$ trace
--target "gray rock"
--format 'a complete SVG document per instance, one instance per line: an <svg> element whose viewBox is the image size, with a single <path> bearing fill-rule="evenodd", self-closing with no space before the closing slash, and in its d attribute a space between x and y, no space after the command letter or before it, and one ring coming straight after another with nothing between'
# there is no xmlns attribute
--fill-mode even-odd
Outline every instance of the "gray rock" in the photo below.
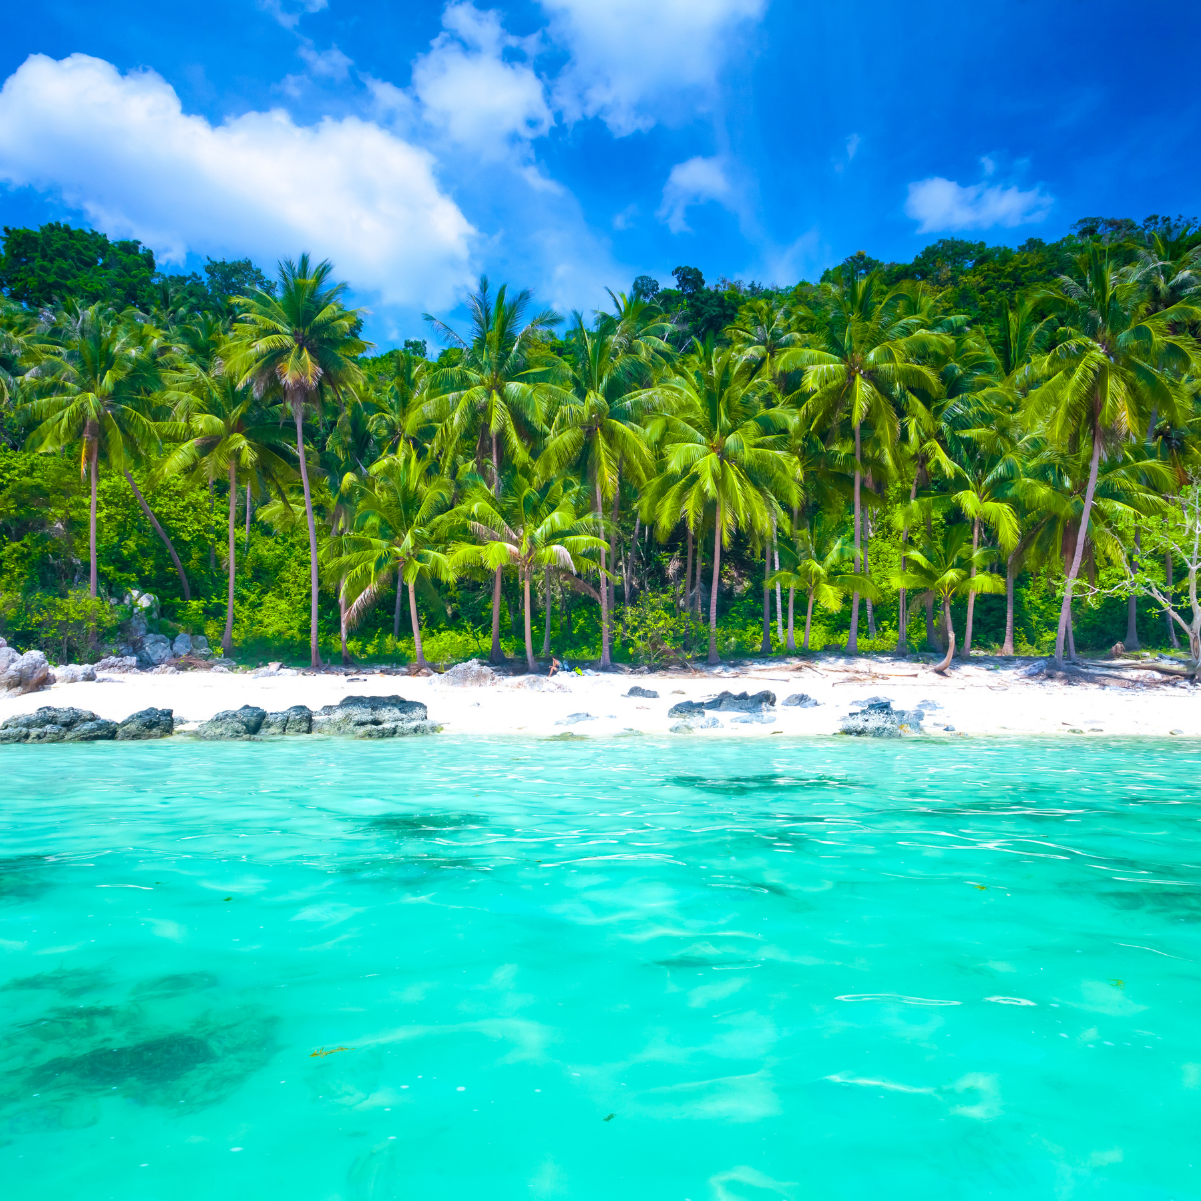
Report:
<svg viewBox="0 0 1201 1201"><path fill-rule="evenodd" d="M785 698L781 703L783 707L792 707L807 708L818 707L820 703L806 693L794 693Z"/></svg>
<svg viewBox="0 0 1201 1201"><path fill-rule="evenodd" d="M667 714L669 718L677 717L682 718L704 714L704 705L699 701L684 700L670 707Z"/></svg>
<svg viewBox="0 0 1201 1201"><path fill-rule="evenodd" d="M0 674L6 672L8 668L20 658L20 653L16 650L5 643L4 647L0 647Z"/></svg>
<svg viewBox="0 0 1201 1201"><path fill-rule="evenodd" d="M260 729L262 735L306 735L312 733L313 721L313 712L305 705L295 705L284 711L268 713Z"/></svg>
<svg viewBox="0 0 1201 1201"><path fill-rule="evenodd" d="M576 724L586 721L596 720L596 716L586 712L577 712L566 716L566 717L555 722L554 724L562 726L567 725L567 726Z"/></svg>
<svg viewBox="0 0 1201 1201"><path fill-rule="evenodd" d="M112 656L101 659L95 666L96 671L100 672L121 673L127 673L137 670L138 665L136 656Z"/></svg>
<svg viewBox="0 0 1201 1201"><path fill-rule="evenodd" d="M439 677L440 681L450 685L464 687L482 687L495 685L498 677L491 667L476 658L454 666Z"/></svg>
<svg viewBox="0 0 1201 1201"><path fill-rule="evenodd" d="M752 695L745 692L735 694L725 691L702 702L690 701L683 701L671 707L668 712L668 717L685 717L703 711L736 712L761 712L764 708L776 706L775 693L765 690Z"/></svg>
<svg viewBox="0 0 1201 1201"><path fill-rule="evenodd" d="M776 720L776 715L762 711L759 712L740 714L731 719L731 724L774 724Z"/></svg>
<svg viewBox="0 0 1201 1201"><path fill-rule="evenodd" d="M20 695L36 691L48 686L52 681L48 661L41 651L31 650L8 661L0 674L0 684L6 691ZM12 652L12 648L5 647L3 651L6 659Z"/></svg>
<svg viewBox="0 0 1201 1201"><path fill-rule="evenodd" d="M186 633L179 633L172 644L172 651L177 658L191 653L193 646L193 641L191 636Z"/></svg>
<svg viewBox="0 0 1201 1201"><path fill-rule="evenodd" d="M146 668L156 667L164 663L172 657L172 643L162 634L146 634L141 640L141 644L136 650L139 666Z"/></svg>
<svg viewBox="0 0 1201 1201"><path fill-rule="evenodd" d="M246 739L258 734L267 715L265 710L256 706L244 705L240 709L220 712L199 726L196 733L199 738L207 740Z"/></svg>
<svg viewBox="0 0 1201 1201"><path fill-rule="evenodd" d="M632 686L625 695L628 698L633 697L649 699L659 699L659 694L657 691L636 686Z"/></svg>
<svg viewBox="0 0 1201 1201"><path fill-rule="evenodd" d="M150 669L148 673L157 675L178 674L179 669L173 662L166 662Z"/></svg>
<svg viewBox="0 0 1201 1201"><path fill-rule="evenodd" d="M55 682L60 683L72 683L96 680L96 669L94 665L88 664L70 664L57 666L54 670Z"/></svg>
<svg viewBox="0 0 1201 1201"><path fill-rule="evenodd" d="M147 634L148 630L148 623L145 614L139 611L133 614L128 624L128 629L131 639L136 640Z"/></svg>
<svg viewBox="0 0 1201 1201"><path fill-rule="evenodd" d="M313 732L359 738L380 738L432 734L441 728L429 720L426 706L418 702L408 701L397 695L383 697L347 696L336 706L325 706L315 716Z"/></svg>
<svg viewBox="0 0 1201 1201"><path fill-rule="evenodd" d="M117 741L134 740L150 740L169 736L174 733L173 710L150 707L131 715L118 725L115 737Z"/></svg>
<svg viewBox="0 0 1201 1201"><path fill-rule="evenodd" d="M686 719L676 723L669 728L671 733L691 733L698 729L721 728L722 724L717 718L702 712L689 715Z"/></svg>
<svg viewBox="0 0 1201 1201"><path fill-rule="evenodd" d="M893 709L891 701L884 698L873 697L859 703L863 708L849 713L840 727L840 733L849 735L888 738L898 738L903 734L920 732L924 713L920 710L906 711Z"/></svg>
<svg viewBox="0 0 1201 1201"><path fill-rule="evenodd" d="M117 723L100 718L92 712L75 708L42 707L31 714L25 714L9 718L0 724L0 744L97 741L113 739L117 731Z"/></svg>

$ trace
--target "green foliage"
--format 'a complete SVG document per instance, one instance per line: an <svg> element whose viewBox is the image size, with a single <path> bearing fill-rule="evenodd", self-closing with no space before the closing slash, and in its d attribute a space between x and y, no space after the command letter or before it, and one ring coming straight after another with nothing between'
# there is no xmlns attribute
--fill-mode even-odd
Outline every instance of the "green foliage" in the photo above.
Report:
<svg viewBox="0 0 1201 1201"><path fill-rule="evenodd" d="M0 632L10 644L26 649L39 648L52 660L63 663L94 661L102 656L107 645L114 640L130 612L126 607L114 605L102 598L91 598L86 589L72 589L64 597L42 592L28 595L0 590Z"/></svg>

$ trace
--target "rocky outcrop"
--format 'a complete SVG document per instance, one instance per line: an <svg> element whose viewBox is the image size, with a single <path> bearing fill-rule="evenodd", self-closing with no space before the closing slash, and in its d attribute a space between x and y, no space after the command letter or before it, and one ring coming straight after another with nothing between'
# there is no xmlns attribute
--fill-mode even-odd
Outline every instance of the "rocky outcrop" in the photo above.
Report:
<svg viewBox="0 0 1201 1201"><path fill-rule="evenodd" d="M140 640L140 645L135 645L135 653L139 666L143 668L153 668L165 663L172 657L172 643L166 636L159 634L146 634Z"/></svg>
<svg viewBox="0 0 1201 1201"><path fill-rule="evenodd" d="M295 705L284 711L268 713L260 728L260 735L306 735L312 733L313 723L313 712L305 705Z"/></svg>
<svg viewBox="0 0 1201 1201"><path fill-rule="evenodd" d="M920 733L924 712L920 709L910 711L893 709L892 702L884 698L874 697L856 703L863 707L849 713L840 726L840 733L848 735L887 738L896 738L908 733Z"/></svg>
<svg viewBox="0 0 1201 1201"><path fill-rule="evenodd" d="M204 740L244 740L258 734L267 716L267 712L261 708L245 704L240 709L219 712L198 727L195 735Z"/></svg>
<svg viewBox="0 0 1201 1201"><path fill-rule="evenodd" d="M640 687L635 685L630 688L628 692L624 695L629 698L659 699L659 694L657 691Z"/></svg>
<svg viewBox="0 0 1201 1201"><path fill-rule="evenodd" d="M120 741L156 739L171 736L174 732L173 710L169 709L150 707L129 716L116 727L115 740Z"/></svg>
<svg viewBox="0 0 1201 1201"><path fill-rule="evenodd" d="M820 703L806 693L794 693L785 698L781 703L783 707L792 707L807 708L818 707Z"/></svg>
<svg viewBox="0 0 1201 1201"><path fill-rule="evenodd" d="M56 666L53 673L56 683L76 683L96 680L96 666L89 664L70 664Z"/></svg>
<svg viewBox="0 0 1201 1201"><path fill-rule="evenodd" d="M477 659L472 659L454 666L439 677L440 682L454 686L471 687L494 686L498 678L492 668Z"/></svg>
<svg viewBox="0 0 1201 1201"><path fill-rule="evenodd" d="M99 718L95 713L75 708L41 707L33 713L14 716L0 723L0 744L27 743L74 742L113 740L118 730L117 723Z"/></svg>
<svg viewBox="0 0 1201 1201"><path fill-rule="evenodd" d="M396 695L382 697L348 696L336 705L323 707L315 716L313 732L318 733L359 738L379 738L409 736L436 733L440 727L429 721L426 705L408 700Z"/></svg>
<svg viewBox="0 0 1201 1201"><path fill-rule="evenodd" d="M704 701L683 701L671 707L668 711L668 717L677 717L684 718L704 711L758 713L777 704L775 694L767 690L754 694L749 694L745 691L737 694L725 691Z"/></svg>
<svg viewBox="0 0 1201 1201"><path fill-rule="evenodd" d="M21 695L40 690L54 683L46 657L41 651L32 650L20 655L14 648L7 646L0 647L0 687L11 694Z"/></svg>
<svg viewBox="0 0 1201 1201"><path fill-rule="evenodd" d="M138 662L136 656L111 656L101 659L95 666L96 672L125 673L136 671L138 667Z"/></svg>

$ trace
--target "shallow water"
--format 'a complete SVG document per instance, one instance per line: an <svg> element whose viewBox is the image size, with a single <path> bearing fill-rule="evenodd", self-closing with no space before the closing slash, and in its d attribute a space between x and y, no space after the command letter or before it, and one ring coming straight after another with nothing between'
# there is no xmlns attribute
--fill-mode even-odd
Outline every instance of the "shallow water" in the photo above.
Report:
<svg viewBox="0 0 1201 1201"><path fill-rule="evenodd" d="M0 851L0 1179L13 1199L440 1201L445 1198L713 1201L891 1198L1191 1198L1200 1196L1201 805L1196 784L1201 747L1169 742L771 740L463 741L443 737L394 743L106 744L4 748Z"/></svg>

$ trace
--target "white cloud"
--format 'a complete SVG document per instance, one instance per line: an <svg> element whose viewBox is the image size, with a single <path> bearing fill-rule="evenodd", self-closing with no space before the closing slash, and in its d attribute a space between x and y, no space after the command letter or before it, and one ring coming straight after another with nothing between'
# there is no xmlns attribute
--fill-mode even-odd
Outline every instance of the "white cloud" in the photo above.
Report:
<svg viewBox="0 0 1201 1201"><path fill-rule="evenodd" d="M724 162L719 156L708 158L697 156L673 167L663 190L663 200L657 215L664 220L673 233L691 232L686 220L687 209L692 205L714 200L730 206L733 196L733 190L726 174Z"/></svg>
<svg viewBox="0 0 1201 1201"><path fill-rule="evenodd" d="M0 93L0 181L59 191L67 204L81 209L95 226L113 235L138 237L166 261L180 263L187 252L250 255L264 263L305 250L333 260L339 276L388 303L441 308L469 278L475 230L435 181L432 156L367 120L326 118L314 126L299 126L282 110L248 113L214 126L202 117L185 115L174 89L152 70L122 75L106 61L76 54L59 61L35 54L7 79Z"/></svg>
<svg viewBox="0 0 1201 1201"><path fill-rule="evenodd" d="M995 226L1011 227L1043 221L1054 200L1037 187L1024 192L1015 186L977 184L965 186L941 177L935 177L909 184L904 213L919 222L918 233L991 228Z"/></svg>
<svg viewBox="0 0 1201 1201"><path fill-rule="evenodd" d="M554 125L554 116L546 101L543 84L528 63L506 60L505 51L515 51L529 58L537 51L538 38L522 39L507 35L496 11L480 11L467 2L449 4L443 15L444 30L431 44L431 50L414 61L411 87L422 105L426 119L458 143L488 158L506 157L513 139L529 139L544 135Z"/></svg>
<svg viewBox="0 0 1201 1201"><path fill-rule="evenodd" d="M748 23L761 19L768 0L605 0L540 0L541 6L550 15L550 36L570 51L571 59L555 85L556 101L569 120L600 116L617 137L650 128L665 115L692 115L698 107L695 93L713 90L720 70L736 45L736 34Z"/></svg>
<svg viewBox="0 0 1201 1201"><path fill-rule="evenodd" d="M283 0L258 0L258 7L271 16L283 27L290 30L294 29L303 15L316 13L327 8L329 0L301 0L296 8L285 7Z"/></svg>
<svg viewBox="0 0 1201 1201"><path fill-rule="evenodd" d="M859 133L853 133L846 139L846 154L848 162L853 160L861 143L861 139Z"/></svg>
<svg viewBox="0 0 1201 1201"><path fill-rule="evenodd" d="M307 64L311 72L315 75L338 81L344 80L353 61L334 44L329 50L317 52L307 40L298 47L298 53Z"/></svg>

